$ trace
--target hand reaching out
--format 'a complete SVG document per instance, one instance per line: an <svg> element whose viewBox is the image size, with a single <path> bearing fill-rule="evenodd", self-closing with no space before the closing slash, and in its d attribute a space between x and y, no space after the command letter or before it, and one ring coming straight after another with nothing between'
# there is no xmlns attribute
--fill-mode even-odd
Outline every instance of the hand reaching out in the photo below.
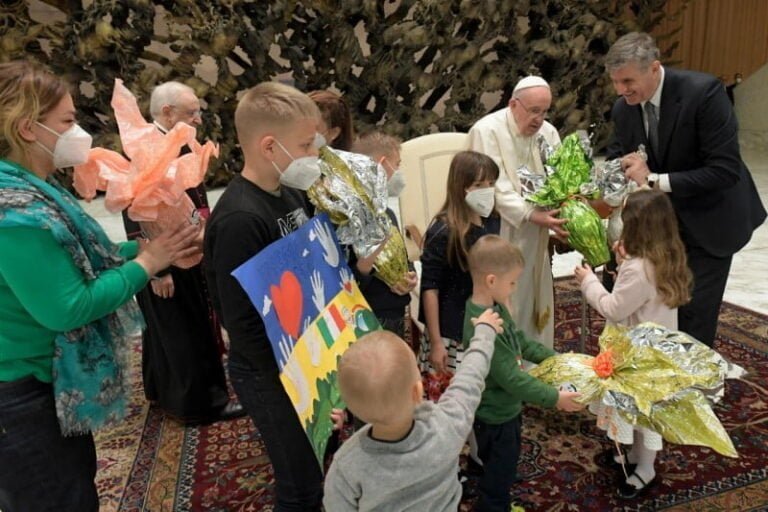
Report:
<svg viewBox="0 0 768 512"><path fill-rule="evenodd" d="M175 292L173 278L171 274L166 275L161 277L150 281L151 288L154 294L162 298L172 298Z"/></svg>
<svg viewBox="0 0 768 512"><path fill-rule="evenodd" d="M389 288L392 292L402 296L402 295L406 295L412 291L415 287L417 283L417 276L415 272L412 271L407 273L403 279L393 286Z"/></svg>
<svg viewBox="0 0 768 512"><path fill-rule="evenodd" d="M560 209L550 210L543 210L537 208L530 213L529 221L540 226L550 229L559 237L565 239L569 236L569 232L565 230L563 226L569 221L566 219L561 219L557 217L560 213Z"/></svg>
<svg viewBox="0 0 768 512"><path fill-rule="evenodd" d="M324 285L320 271L314 270L310 278L311 283L313 292L312 299L314 304L317 309L318 313L322 312L326 304L324 292Z"/></svg>
<svg viewBox="0 0 768 512"><path fill-rule="evenodd" d="M497 312L490 308L488 308L480 315L476 318L471 318L472 326L477 326L479 324L485 324L489 325L494 328L497 333L503 333L503 321Z"/></svg>
<svg viewBox="0 0 768 512"><path fill-rule="evenodd" d="M558 410L562 410L568 412L573 412L581 410L586 406L576 401L577 398L581 397L581 393L569 391L564 391L560 390L559 393L559 397L556 406Z"/></svg>
<svg viewBox="0 0 768 512"><path fill-rule="evenodd" d="M350 271L346 268L342 268L340 271L340 275L341 279L340 283L342 288L346 289L346 285L353 281L354 277L351 271Z"/></svg>
<svg viewBox="0 0 768 512"><path fill-rule="evenodd" d="M346 414L343 409L333 408L330 415L333 424L332 431L342 430L343 426L346 419Z"/></svg>
<svg viewBox="0 0 768 512"><path fill-rule="evenodd" d="M327 263L333 267L338 267L339 263L339 253L338 248L333 238L330 228L327 224L319 224L313 232L323 247L324 253L324 258Z"/></svg>
<svg viewBox="0 0 768 512"><path fill-rule="evenodd" d="M373 269L376 260L381 252L385 249L386 245L390 238L390 235L387 236L372 253L368 256L357 260L356 266L359 272L365 275L369 275Z"/></svg>
<svg viewBox="0 0 768 512"><path fill-rule="evenodd" d="M585 263L581 266L574 267L574 273L577 281L580 285L586 277L593 274L593 270L589 264Z"/></svg>
<svg viewBox="0 0 768 512"><path fill-rule="evenodd" d="M311 321L310 317L306 317L304 324L304 329L302 335L310 355L310 361L313 366L318 367L320 363L321 344L322 342L316 331L310 330Z"/></svg>
<svg viewBox="0 0 768 512"><path fill-rule="evenodd" d="M633 181L641 186L647 184L650 171L646 161L638 152L633 152L621 158L621 165L624 171L626 178Z"/></svg>
<svg viewBox="0 0 768 512"><path fill-rule="evenodd" d="M134 261L143 267L148 275L152 276L171 265L173 261L192 256L199 253L198 247L194 245L194 240L199 234L200 228L196 225L182 225L173 230L166 230L147 243L141 244L139 253Z"/></svg>
<svg viewBox="0 0 768 512"><path fill-rule="evenodd" d="M281 372L286 365L289 359L291 353L295 344L292 340L290 336L287 338L283 335L278 343L278 346L280 350L280 357L278 357L278 365Z"/></svg>
<svg viewBox="0 0 768 512"><path fill-rule="evenodd" d="M294 407L300 415L304 413L307 408L310 404L310 393L308 384L305 376L299 364L295 359L290 359L290 340L283 338L279 344L281 355L281 360L284 361L282 371L291 382L298 395L298 400Z"/></svg>

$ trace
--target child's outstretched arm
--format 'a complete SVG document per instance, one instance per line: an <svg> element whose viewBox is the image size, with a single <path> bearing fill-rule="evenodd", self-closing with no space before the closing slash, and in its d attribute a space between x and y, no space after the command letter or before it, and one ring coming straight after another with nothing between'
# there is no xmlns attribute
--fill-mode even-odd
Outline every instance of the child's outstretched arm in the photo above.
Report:
<svg viewBox="0 0 768 512"><path fill-rule="evenodd" d="M634 259L622 262L612 293L608 292L588 266L583 272L576 271L577 278L580 282L581 289L588 303L607 319L612 322L617 323L622 321L634 313L653 296L654 289L647 277L643 275L645 271L642 260Z"/></svg>
<svg viewBox="0 0 768 512"><path fill-rule="evenodd" d="M576 401L581 395L581 393L569 391L560 390L556 408L568 412L573 412L581 410L586 406Z"/></svg>
<svg viewBox="0 0 768 512"><path fill-rule="evenodd" d="M557 391L557 396L554 406L559 410L570 412L582 410L585 406L575 400L581 397L581 393L556 389L552 386L542 382L512 365L507 365L503 370L506 377L504 381L508 386L520 385L523 392L528 391L526 400L539 405L551 406L552 391ZM538 363L557 353L553 350L543 346L537 341L527 338L523 330L517 330L513 333L520 344L522 357L527 360ZM496 375L499 371L498 367L503 365L498 365L490 371ZM511 368L515 369L511 372L505 371Z"/></svg>
<svg viewBox="0 0 768 512"><path fill-rule="evenodd" d="M457 434L456 440L460 447L465 441L471 429L475 413L480 401L493 354L496 335L501 332L503 322L499 315L491 309L487 309L479 317L471 319L475 329L475 333L450 384L438 402L438 406L447 417L450 425Z"/></svg>

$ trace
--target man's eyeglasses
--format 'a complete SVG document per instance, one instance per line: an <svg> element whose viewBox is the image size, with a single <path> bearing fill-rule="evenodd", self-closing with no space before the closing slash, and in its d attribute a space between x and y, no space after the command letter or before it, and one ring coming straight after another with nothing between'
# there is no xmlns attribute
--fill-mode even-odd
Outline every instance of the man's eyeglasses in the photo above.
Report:
<svg viewBox="0 0 768 512"><path fill-rule="evenodd" d="M195 118L202 117L202 110L199 109L195 110L184 110L175 105L171 105L171 108L177 109L181 110L181 111L183 115L193 119Z"/></svg>
<svg viewBox="0 0 768 512"><path fill-rule="evenodd" d="M540 117L544 119L549 119L549 109L543 110L538 107L531 108L529 109L519 97L514 97L515 100L520 103L520 104L527 113L535 117Z"/></svg>

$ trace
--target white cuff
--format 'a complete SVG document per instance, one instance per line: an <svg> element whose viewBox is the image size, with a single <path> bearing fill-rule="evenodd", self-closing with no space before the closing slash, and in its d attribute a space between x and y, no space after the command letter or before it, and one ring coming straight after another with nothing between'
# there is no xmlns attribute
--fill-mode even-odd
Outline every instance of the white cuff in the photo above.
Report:
<svg viewBox="0 0 768 512"><path fill-rule="evenodd" d="M535 206L531 204L526 202L526 207L525 205L526 210L524 213L522 220L524 222L529 222L532 214L536 209L536 207Z"/></svg>
<svg viewBox="0 0 768 512"><path fill-rule="evenodd" d="M658 182L659 184L659 189L667 193L671 193L672 191L671 187L669 174L659 174Z"/></svg>

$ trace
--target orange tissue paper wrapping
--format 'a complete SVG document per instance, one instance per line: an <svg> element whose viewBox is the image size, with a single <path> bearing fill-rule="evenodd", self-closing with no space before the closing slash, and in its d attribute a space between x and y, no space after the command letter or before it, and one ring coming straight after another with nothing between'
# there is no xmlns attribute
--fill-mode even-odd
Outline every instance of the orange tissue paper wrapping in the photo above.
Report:
<svg viewBox="0 0 768 512"><path fill-rule="evenodd" d="M200 223L200 215L185 190L199 185L203 180L211 157L218 157L219 146L209 141L202 145L196 141L196 129L184 123L179 123L166 133L162 133L155 125L146 121L141 114L136 99L120 79L116 79L111 103L117 123L123 150L127 158L121 154L104 148L93 148L86 163L74 169L73 187L85 200L91 200L99 190L105 192L105 208L111 212L119 212L127 208L128 217L139 223L147 237L151 239L166 230L172 230L185 223ZM202 253L174 261L175 267L188 268L199 263L202 258ZM191 152L180 156L180 151L186 144Z"/></svg>

